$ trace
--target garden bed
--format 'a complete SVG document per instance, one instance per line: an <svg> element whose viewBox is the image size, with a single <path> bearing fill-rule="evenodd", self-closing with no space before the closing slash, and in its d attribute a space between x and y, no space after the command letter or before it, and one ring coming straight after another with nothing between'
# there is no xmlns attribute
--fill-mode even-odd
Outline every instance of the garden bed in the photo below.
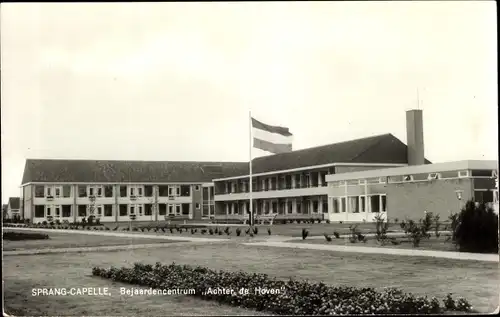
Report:
<svg viewBox="0 0 500 317"><path fill-rule="evenodd" d="M3 232L2 236L4 241L14 241L35 240L46 240L50 238L47 234L37 233L23 233L19 232L5 231L7 232Z"/></svg>
<svg viewBox="0 0 500 317"><path fill-rule="evenodd" d="M291 279L287 281L276 279L264 274L252 274L241 271L237 272L216 271L200 266L178 265L174 263L167 265L156 264L152 265L136 263L132 268L118 268L112 267L108 269L93 267L92 274L115 281L150 287L154 289L168 290L177 289L188 291L188 295L229 305L248 308L283 315L322 315L345 314L433 314L453 310L468 312L472 310L471 305L463 298L454 299L449 295L441 301L434 297L431 298L404 293L400 290L393 288L379 292L372 288L339 287L329 286L322 283L313 283Z"/></svg>
<svg viewBox="0 0 500 317"><path fill-rule="evenodd" d="M333 245L358 246L387 248L406 249L428 250L443 251L457 251L457 247L452 242L449 234L447 235L442 235L438 237L432 236L427 239L423 239L418 246L414 246L410 239L403 237L388 239L384 242L377 241L376 237L367 237L364 242L361 241L351 242L347 236L345 237L336 238L332 236L331 241L327 241L324 237L322 238L316 237L312 239L308 238L304 240L293 240L294 243L316 244Z"/></svg>

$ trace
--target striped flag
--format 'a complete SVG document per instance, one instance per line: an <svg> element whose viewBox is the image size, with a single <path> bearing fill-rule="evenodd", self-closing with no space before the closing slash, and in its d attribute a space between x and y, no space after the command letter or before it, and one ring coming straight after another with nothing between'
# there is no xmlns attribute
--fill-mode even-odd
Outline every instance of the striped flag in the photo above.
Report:
<svg viewBox="0 0 500 317"><path fill-rule="evenodd" d="M276 154L280 153L291 152L292 150L292 145L293 135L290 133L288 128L277 126L273 126L265 124L251 117L252 125L253 147Z"/></svg>

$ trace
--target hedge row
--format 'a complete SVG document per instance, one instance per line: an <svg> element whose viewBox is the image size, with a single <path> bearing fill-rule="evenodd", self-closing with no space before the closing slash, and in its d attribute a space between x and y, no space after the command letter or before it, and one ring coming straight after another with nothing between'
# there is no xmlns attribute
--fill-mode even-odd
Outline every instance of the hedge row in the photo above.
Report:
<svg viewBox="0 0 500 317"><path fill-rule="evenodd" d="M388 289L381 292L376 291L372 288L357 288L344 286L338 287L329 286L322 283L311 283L307 281L299 281L291 279L287 281L272 278L265 274L252 274L244 272L233 272L217 271L198 266L179 265L174 263L165 266L157 262L155 266L137 263L131 268L120 268L112 267L108 269L94 267L92 271L93 275L111 279L115 281L150 287L154 289L169 289L194 290L193 296L206 300L212 300L225 304L253 309L281 315L319 315L352 314L421 314L440 313L451 308L449 295L443 302L445 306L440 305L440 301L436 298L421 297L410 294L406 294L396 289ZM453 307L463 311L471 311L472 307L463 299L458 299ZM206 292L210 290L234 290L234 292ZM249 290L247 295L239 290ZM268 290L266 293L258 290Z"/></svg>
<svg viewBox="0 0 500 317"><path fill-rule="evenodd" d="M30 233L10 232L3 232L3 239L6 240L14 241L27 240L42 240L49 239L49 236L45 234L35 233Z"/></svg>

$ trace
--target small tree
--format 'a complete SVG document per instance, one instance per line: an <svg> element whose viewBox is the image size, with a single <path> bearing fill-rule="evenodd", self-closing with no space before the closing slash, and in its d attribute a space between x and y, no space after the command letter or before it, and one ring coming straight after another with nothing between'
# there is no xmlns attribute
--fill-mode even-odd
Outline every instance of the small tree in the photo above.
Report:
<svg viewBox="0 0 500 317"><path fill-rule="evenodd" d="M439 231L440 227L440 220L439 222L440 216L437 214L436 214L433 219L435 225L434 228L435 232L435 236L438 238L440 235Z"/></svg>

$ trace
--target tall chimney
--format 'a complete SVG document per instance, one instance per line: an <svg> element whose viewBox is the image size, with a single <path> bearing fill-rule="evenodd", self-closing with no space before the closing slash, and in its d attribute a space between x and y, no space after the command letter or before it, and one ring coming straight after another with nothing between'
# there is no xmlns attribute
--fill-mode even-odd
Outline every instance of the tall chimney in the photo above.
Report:
<svg viewBox="0 0 500 317"><path fill-rule="evenodd" d="M425 164L424 149L423 122L423 117L422 110L417 110L415 109L406 111L406 118L407 140L407 153L408 165L421 165Z"/></svg>

